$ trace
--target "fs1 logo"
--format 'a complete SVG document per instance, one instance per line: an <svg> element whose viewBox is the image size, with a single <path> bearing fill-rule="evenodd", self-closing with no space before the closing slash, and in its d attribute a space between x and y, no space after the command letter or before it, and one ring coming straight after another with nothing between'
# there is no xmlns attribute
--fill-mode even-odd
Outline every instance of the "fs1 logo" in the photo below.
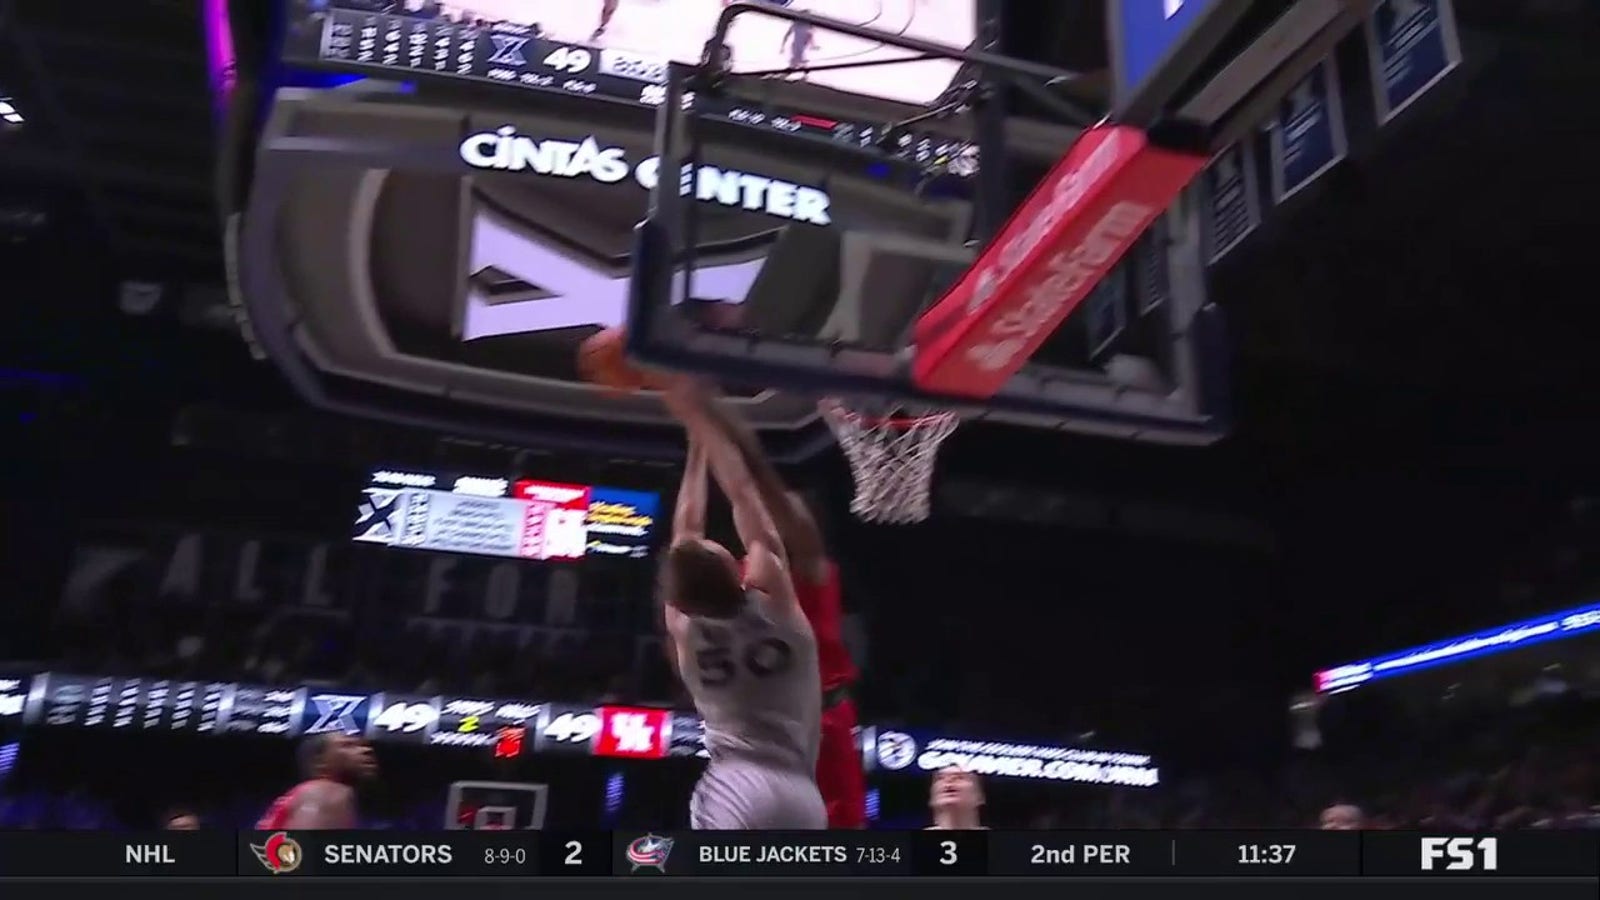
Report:
<svg viewBox="0 0 1600 900"><path fill-rule="evenodd" d="M1421 842L1421 870L1432 871L1441 868L1436 863L1443 862L1442 871L1495 871L1498 867L1498 839L1493 837L1476 838L1466 837L1422 837Z"/></svg>

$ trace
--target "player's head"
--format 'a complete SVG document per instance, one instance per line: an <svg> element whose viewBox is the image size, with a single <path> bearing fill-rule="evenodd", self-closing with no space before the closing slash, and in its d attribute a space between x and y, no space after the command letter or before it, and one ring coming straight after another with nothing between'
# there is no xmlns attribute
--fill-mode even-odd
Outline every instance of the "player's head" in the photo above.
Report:
<svg viewBox="0 0 1600 900"><path fill-rule="evenodd" d="M1346 803L1339 803L1326 807L1320 815L1319 825L1322 830L1359 830L1363 828L1364 820L1364 814L1358 806Z"/></svg>
<svg viewBox="0 0 1600 900"><path fill-rule="evenodd" d="M745 595L739 563L724 546L703 536L678 539L666 550L662 564L660 588L665 600L687 615L720 618L732 617L744 606Z"/></svg>
<svg viewBox="0 0 1600 900"><path fill-rule="evenodd" d="M187 809L176 808L166 812L162 820L162 829L167 830L194 831L201 829L201 821L197 814Z"/></svg>
<svg viewBox="0 0 1600 900"><path fill-rule="evenodd" d="M940 770L935 774L930 787L929 806L936 815L942 813L975 813L985 803L982 786L976 775L962 768L952 766Z"/></svg>
<svg viewBox="0 0 1600 900"><path fill-rule="evenodd" d="M310 737L300 746L299 757L302 774L306 779L323 778L350 784L373 777L378 769L370 744L361 738L340 733L329 733Z"/></svg>

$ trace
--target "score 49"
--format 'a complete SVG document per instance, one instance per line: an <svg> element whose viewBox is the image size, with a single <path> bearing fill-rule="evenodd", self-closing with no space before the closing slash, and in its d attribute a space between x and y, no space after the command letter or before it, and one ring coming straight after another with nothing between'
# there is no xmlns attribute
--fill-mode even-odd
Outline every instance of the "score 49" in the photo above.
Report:
<svg viewBox="0 0 1600 900"><path fill-rule="evenodd" d="M561 72L571 74L581 74L589 70L594 61L594 54L587 48L561 46L546 55L542 61L542 66Z"/></svg>
<svg viewBox="0 0 1600 900"><path fill-rule="evenodd" d="M372 722L373 727L389 733L414 733L426 731L436 724L440 716L439 712L433 704L424 702L411 703L397 702L386 706Z"/></svg>

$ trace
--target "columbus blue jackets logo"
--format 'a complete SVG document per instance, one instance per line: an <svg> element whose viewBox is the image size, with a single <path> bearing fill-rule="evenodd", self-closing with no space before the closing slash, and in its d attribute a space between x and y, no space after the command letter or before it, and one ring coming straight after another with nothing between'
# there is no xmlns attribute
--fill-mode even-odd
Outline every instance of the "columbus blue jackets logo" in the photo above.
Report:
<svg viewBox="0 0 1600 900"><path fill-rule="evenodd" d="M626 856L631 867L629 872L636 872L642 868L653 868L663 874L674 843L673 839L650 834L633 840L627 847Z"/></svg>

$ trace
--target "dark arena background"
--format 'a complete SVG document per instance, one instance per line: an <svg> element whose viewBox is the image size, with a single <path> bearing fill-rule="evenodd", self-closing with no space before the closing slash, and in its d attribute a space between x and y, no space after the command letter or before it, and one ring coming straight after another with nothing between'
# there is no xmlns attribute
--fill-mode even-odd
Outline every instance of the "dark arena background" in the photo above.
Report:
<svg viewBox="0 0 1600 900"><path fill-rule="evenodd" d="M677 891L868 892L900 880L926 892L1035 892L1594 897L1600 869L1600 367L1594 360L1594 214L1600 193L1600 6L1590 0L747 0L122 0L87 4L0 0L0 364L5 454L0 626L0 893L24 898L104 882L131 896L250 891L431 893L457 879L476 894L616 894L663 875ZM655 389L618 395L584 380L578 347L606 329L623 329L632 364L702 377L809 502L840 576L855 750L865 780L864 829L772 833L692 831L689 799L707 763L701 719L664 653L658 595L687 442ZM324 746L370 747L378 768L334 830L257 824ZM712 492L710 535L737 547L728 503Z"/></svg>

